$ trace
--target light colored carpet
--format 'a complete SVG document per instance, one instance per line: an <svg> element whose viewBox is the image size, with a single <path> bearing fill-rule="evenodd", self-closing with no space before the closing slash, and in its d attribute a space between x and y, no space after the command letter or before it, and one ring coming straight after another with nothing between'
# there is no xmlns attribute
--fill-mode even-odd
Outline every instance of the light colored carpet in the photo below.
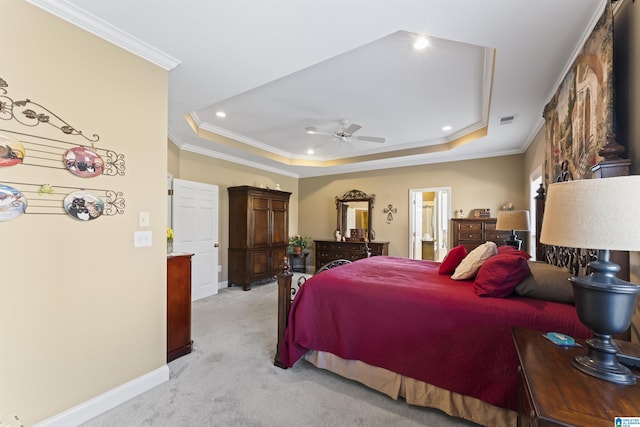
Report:
<svg viewBox="0 0 640 427"><path fill-rule="evenodd" d="M170 363L170 380L85 423L86 427L109 426L391 426L423 426L446 427L475 425L462 420L449 417L436 410L412 406L401 400L395 401L362 385L317 368L302 359L292 369L284 370L273 365L277 327L277 283L255 285L251 291L245 292L238 287L222 289L219 294L193 303L192 312L192 335L195 351Z"/></svg>

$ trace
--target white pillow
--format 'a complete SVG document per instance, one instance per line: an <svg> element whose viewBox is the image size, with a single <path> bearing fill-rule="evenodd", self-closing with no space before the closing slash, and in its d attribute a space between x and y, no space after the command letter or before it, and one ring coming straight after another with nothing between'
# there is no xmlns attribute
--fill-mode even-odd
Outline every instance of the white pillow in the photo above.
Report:
<svg viewBox="0 0 640 427"><path fill-rule="evenodd" d="M462 261L456 268L451 278L455 280L462 280L474 278L482 265L486 260L492 256L497 254L497 245L493 242L489 241L472 250Z"/></svg>

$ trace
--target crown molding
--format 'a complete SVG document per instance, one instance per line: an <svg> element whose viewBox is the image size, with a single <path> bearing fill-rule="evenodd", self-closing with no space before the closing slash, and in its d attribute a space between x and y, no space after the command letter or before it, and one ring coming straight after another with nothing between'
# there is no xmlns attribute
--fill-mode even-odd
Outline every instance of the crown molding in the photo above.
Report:
<svg viewBox="0 0 640 427"><path fill-rule="evenodd" d="M247 160L236 156L225 154L209 149L188 143L182 140L178 134L169 129L168 133L168 137L171 142L181 150L188 151L193 153L202 155L250 167L295 178L300 178L299 174L282 169L269 166L256 162Z"/></svg>
<svg viewBox="0 0 640 427"><path fill-rule="evenodd" d="M116 27L64 0L27 0L27 2L56 16L76 26L134 54L168 71L179 65L181 61L138 39Z"/></svg>

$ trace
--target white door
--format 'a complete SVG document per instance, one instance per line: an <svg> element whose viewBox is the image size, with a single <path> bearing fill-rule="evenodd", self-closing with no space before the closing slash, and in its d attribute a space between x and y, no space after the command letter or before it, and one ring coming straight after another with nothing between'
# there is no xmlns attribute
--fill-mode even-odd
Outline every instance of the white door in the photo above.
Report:
<svg viewBox="0 0 640 427"><path fill-rule="evenodd" d="M411 233L412 245L412 251L409 258L418 259L422 259L422 237L423 233L422 226L423 221L422 214L423 214L422 207L423 201L422 192L414 192L413 197L411 214L414 227Z"/></svg>
<svg viewBox="0 0 640 427"><path fill-rule="evenodd" d="M192 302L218 293L218 274L217 270L218 254L218 186L178 179L173 179L173 190L172 211L174 235L173 251L177 252L190 253L194 254L192 258Z"/></svg>

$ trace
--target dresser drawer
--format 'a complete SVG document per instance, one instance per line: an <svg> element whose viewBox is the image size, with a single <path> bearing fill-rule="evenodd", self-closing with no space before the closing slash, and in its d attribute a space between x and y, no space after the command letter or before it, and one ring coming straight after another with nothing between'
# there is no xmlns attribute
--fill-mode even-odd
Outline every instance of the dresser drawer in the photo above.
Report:
<svg viewBox="0 0 640 427"><path fill-rule="evenodd" d="M481 242L482 240L482 232L478 231L477 232L471 231L459 231L457 236L457 240L462 241L470 241Z"/></svg>
<svg viewBox="0 0 640 427"><path fill-rule="evenodd" d="M457 224L457 228L460 233L481 233L482 231L482 223L480 222L458 222Z"/></svg>
<svg viewBox="0 0 640 427"><path fill-rule="evenodd" d="M358 252L365 253L365 248L364 243L358 243L340 242L336 242L335 248L340 251L353 252Z"/></svg>
<svg viewBox="0 0 640 427"><path fill-rule="evenodd" d="M484 230L487 231L492 231L496 230L496 222L483 222Z"/></svg>
<svg viewBox="0 0 640 427"><path fill-rule="evenodd" d="M339 253L333 252L330 253L324 252L320 253L317 253L316 258L317 268L321 267L326 264L330 262L338 259L342 259Z"/></svg>

